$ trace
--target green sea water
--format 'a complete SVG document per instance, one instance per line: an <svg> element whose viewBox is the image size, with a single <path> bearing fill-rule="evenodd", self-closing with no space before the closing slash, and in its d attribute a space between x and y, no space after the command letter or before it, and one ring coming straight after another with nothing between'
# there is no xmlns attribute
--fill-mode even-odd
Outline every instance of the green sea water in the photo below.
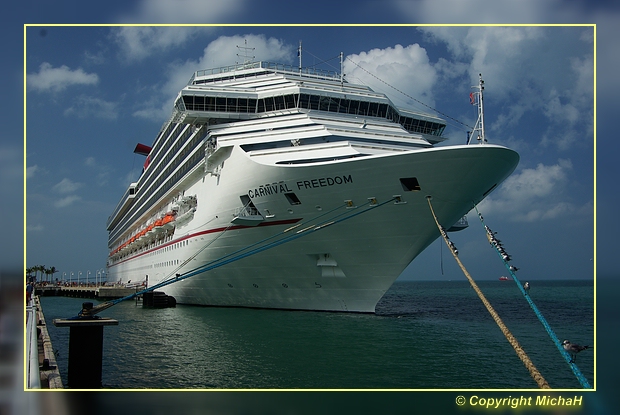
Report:
<svg viewBox="0 0 620 415"><path fill-rule="evenodd" d="M107 389L452 389L536 389L537 385L467 281L400 281L395 283L378 304L376 314L358 314L185 306L165 309L147 309L128 300L106 310L100 315L119 320L119 325L104 328L103 387ZM551 387L557 389L581 389L580 385L513 281L480 281L478 285ZM578 355L577 364L590 383L594 384L595 331L594 316L594 283L590 280L532 281L531 297L560 339L593 346ZM63 381L66 386L69 329L54 327L52 319L76 316L84 300L64 297L42 297L41 301Z"/></svg>

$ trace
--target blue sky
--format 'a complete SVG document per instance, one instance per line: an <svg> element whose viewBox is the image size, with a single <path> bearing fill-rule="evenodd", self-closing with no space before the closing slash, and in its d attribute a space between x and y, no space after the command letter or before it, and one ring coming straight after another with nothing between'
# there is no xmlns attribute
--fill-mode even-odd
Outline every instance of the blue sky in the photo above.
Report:
<svg viewBox="0 0 620 415"><path fill-rule="evenodd" d="M603 241L612 242L617 201L614 153L618 145L613 139L612 106L620 85L613 71L619 59L613 44L618 8L603 2L528 1L495 3L490 7L483 1L414 1L358 2L355 8L319 1L299 16L278 11L277 1L268 10L253 2L238 0L222 3L184 1L172 9L167 1L146 0L131 3L114 1L82 10L70 1L61 15L50 3L26 2L22 6L30 12L3 25L4 38L17 40L7 43L6 55L14 65L3 65L3 88L9 98L0 103L6 122L0 149L5 217L12 217L12 205L22 206L24 170L28 176L27 264L53 265L62 272L94 271L104 266L106 246L105 220L125 188L137 174L143 161L131 152L136 142L150 143L169 113L172 99L194 70L237 60L235 46L248 38L257 58L296 63L295 49L299 40L304 42L304 65L335 57L340 51L400 89L457 119L471 125L475 113L466 98L480 71L486 80L487 133L491 142L510 146L521 153L521 163L511 178L480 207L491 227L498 230L516 264L532 278L590 278L593 273L593 207L596 202L599 222L607 223ZM295 23L382 23L399 24L506 23L597 24L597 131L598 195L593 195L593 40L591 27L269 27L150 28L96 27L28 27L24 61L23 24L47 22L113 24L140 23ZM495 278L504 271L485 241L476 221L468 230L453 236L467 266L480 278ZM444 257L444 275L440 275L440 246L436 241L404 275L409 278L461 278L452 260ZM11 237L2 239L3 269L18 269L23 265L22 221L10 219L4 228ZM598 241L598 274L614 274L612 244ZM27 144L24 163L23 130L15 120L22 119L23 72L28 73L27 102ZM464 130L451 126L447 131L451 144L464 141ZM407 98L380 84L376 85L399 104L406 104ZM369 83L349 62L344 71ZM320 12L329 3L332 14Z"/></svg>
<svg viewBox="0 0 620 415"><path fill-rule="evenodd" d="M154 27L150 26L92 27L31 26L26 29L27 119L27 265L44 264L61 270L57 276L93 273L104 266L107 253L105 221L130 182L137 180L144 158L131 152L138 141L149 145L170 114L172 101L194 71L239 62L240 47L247 43L256 59L297 64L296 49L300 39L303 43L304 66L329 61L321 67L339 70L338 54L342 51L347 58L344 67L347 79L364 83L388 94L396 104L425 110L411 96L468 125L473 125L476 114L467 97L481 72L485 80L487 136L491 142L510 146L521 153L521 163L511 178L479 207L491 227L499 231L508 251L527 278L593 278L593 141L594 27L294 27ZM471 228L453 236L463 260L480 279L500 277L506 271L487 243L481 226L473 214ZM447 255L441 268L441 248L438 240L401 276L408 279L460 278L459 270ZM466 140L466 128L451 121L447 134L450 143L461 144Z"/></svg>

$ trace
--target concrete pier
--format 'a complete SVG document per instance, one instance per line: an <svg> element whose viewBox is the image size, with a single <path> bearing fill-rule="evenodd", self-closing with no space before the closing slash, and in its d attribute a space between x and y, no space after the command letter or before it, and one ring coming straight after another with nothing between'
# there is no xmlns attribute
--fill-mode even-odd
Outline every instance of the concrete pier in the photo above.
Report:
<svg viewBox="0 0 620 415"><path fill-rule="evenodd" d="M40 385L41 389L63 389L63 386L52 344L47 328L39 297L36 295L33 299L33 303L36 308L37 342Z"/></svg>

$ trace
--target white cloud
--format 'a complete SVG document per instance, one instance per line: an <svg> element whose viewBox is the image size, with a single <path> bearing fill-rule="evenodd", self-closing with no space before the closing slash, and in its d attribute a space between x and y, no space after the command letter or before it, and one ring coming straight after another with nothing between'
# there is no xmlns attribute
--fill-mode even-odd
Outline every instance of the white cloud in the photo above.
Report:
<svg viewBox="0 0 620 415"><path fill-rule="evenodd" d="M426 27L419 29L433 40L444 44L452 55L451 63L460 66L465 64L471 85L476 85L481 72L487 85L492 87L493 94L501 96L505 99L508 95L520 90L527 83L523 82L524 75L530 71L531 62L527 59L532 50L544 36L543 28L531 27L471 27L467 28L439 27ZM443 67L448 67L449 63L444 63ZM457 72L463 72L462 68Z"/></svg>
<svg viewBox="0 0 620 415"><path fill-rule="evenodd" d="M45 230L43 229L45 228L41 225L39 224L37 225L27 225L26 230L29 232L37 232Z"/></svg>
<svg viewBox="0 0 620 415"><path fill-rule="evenodd" d="M240 12L247 1L243 0L177 0L173 1L165 0L143 0L137 3L137 8L129 15L119 17L123 21L134 23L138 22L153 23L181 23L190 24L223 23L228 17Z"/></svg>
<svg viewBox="0 0 620 415"><path fill-rule="evenodd" d="M70 193L74 192L78 189L83 186L83 184L78 182L74 182L67 178L64 178L63 180L52 187L53 190L59 193Z"/></svg>
<svg viewBox="0 0 620 415"><path fill-rule="evenodd" d="M39 72L27 75L27 85L29 89L41 92L53 91L54 92L59 92L72 85L94 85L98 83L99 79L98 75L93 73L87 73L81 69L72 70L65 65L55 68L50 64L45 62L40 65Z"/></svg>
<svg viewBox="0 0 620 415"><path fill-rule="evenodd" d="M39 165L35 165L33 166L27 167L26 172L26 178L29 179L33 178L36 172L41 169L37 166Z"/></svg>
<svg viewBox="0 0 620 415"><path fill-rule="evenodd" d="M473 0L464 1L460 0L420 0L413 2L406 0L396 0L392 4L402 13L418 22L443 24L454 23L496 23L501 20L501 23L541 23L560 22L573 21L567 19L574 18L574 14L570 7L566 7L566 2L562 0L548 0L544 1L536 0L503 1Z"/></svg>
<svg viewBox="0 0 620 415"><path fill-rule="evenodd" d="M100 65L105 63L106 62L106 58L104 56L104 52L100 51L95 54L91 52L85 50L84 57L88 62L96 65Z"/></svg>
<svg viewBox="0 0 620 415"><path fill-rule="evenodd" d="M64 111L64 116L76 116L79 118L99 118L111 120L118 118L118 105L115 103L103 100L98 98L82 95L71 101L75 104Z"/></svg>
<svg viewBox="0 0 620 415"><path fill-rule="evenodd" d="M205 29L198 27L171 27L135 26L126 26L111 30L111 37L119 46L124 60L132 61L138 61L143 59L156 53L180 46Z"/></svg>
<svg viewBox="0 0 620 415"><path fill-rule="evenodd" d="M84 165L96 172L96 181L99 186L103 186L108 183L110 174L112 169L108 166L100 163L94 157L90 156L84 160Z"/></svg>
<svg viewBox="0 0 620 415"><path fill-rule="evenodd" d="M57 208L61 208L69 206L78 201L81 200L81 197L75 195L71 195L66 197L65 197L54 202L54 206Z"/></svg>
<svg viewBox="0 0 620 415"><path fill-rule="evenodd" d="M551 165L538 164L536 168L523 169L520 173L511 175L498 190L480 204L480 210L488 214L498 212L504 217L508 217L515 221L528 222L551 219L567 215L569 213L583 212L583 210L566 201L565 191L568 183L568 175L572 168L571 160L559 160L557 164Z"/></svg>
<svg viewBox="0 0 620 415"><path fill-rule="evenodd" d="M14 191L19 189L21 191L23 187L24 166L23 161L23 148L8 143L9 139L4 142L0 139L0 193L3 197L7 192L7 190ZM4 201L9 199L3 198Z"/></svg>
<svg viewBox="0 0 620 415"><path fill-rule="evenodd" d="M426 27L420 28L429 40L444 45L450 53L449 59L439 59L435 67L438 71L438 86L459 83L453 79L466 73L471 86L477 84L480 72L484 78L487 108L491 108L493 116L487 119L487 133L496 140L505 141L504 135L508 128L522 125L526 117L546 116L545 128L532 132L542 146L553 145L564 152L574 146L578 137L591 137L593 129L593 97L594 67L592 45L593 28L589 27L493 27Z"/></svg>
<svg viewBox="0 0 620 415"><path fill-rule="evenodd" d="M430 106L434 106L434 99L431 91L437 80L437 71L431 64L425 49L418 44L414 44L404 47L400 44L384 49L375 49L357 54L349 55L344 63L344 71L348 79L353 82L359 81L377 91L382 91L390 96L397 105L405 103L413 104L406 96L397 92L395 88L421 101ZM377 79L378 78L387 82L390 86Z"/></svg>

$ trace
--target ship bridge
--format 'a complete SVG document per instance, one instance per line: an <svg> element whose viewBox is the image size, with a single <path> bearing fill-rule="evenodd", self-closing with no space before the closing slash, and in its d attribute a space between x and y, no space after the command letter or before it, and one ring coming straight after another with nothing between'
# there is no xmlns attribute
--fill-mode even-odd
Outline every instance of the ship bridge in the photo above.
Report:
<svg viewBox="0 0 620 415"><path fill-rule="evenodd" d="M278 115L321 112L334 113L362 118L382 119L399 124L406 132L423 136L428 142L435 144L444 140L442 135L446 125L444 120L435 116L397 108L386 95L372 91L369 87L346 82L343 75L333 72L304 68L300 70L290 66L266 62L254 62L246 64L230 66L195 72L188 84L179 94L175 102L176 121L194 124L207 124L211 125L271 117Z"/></svg>

